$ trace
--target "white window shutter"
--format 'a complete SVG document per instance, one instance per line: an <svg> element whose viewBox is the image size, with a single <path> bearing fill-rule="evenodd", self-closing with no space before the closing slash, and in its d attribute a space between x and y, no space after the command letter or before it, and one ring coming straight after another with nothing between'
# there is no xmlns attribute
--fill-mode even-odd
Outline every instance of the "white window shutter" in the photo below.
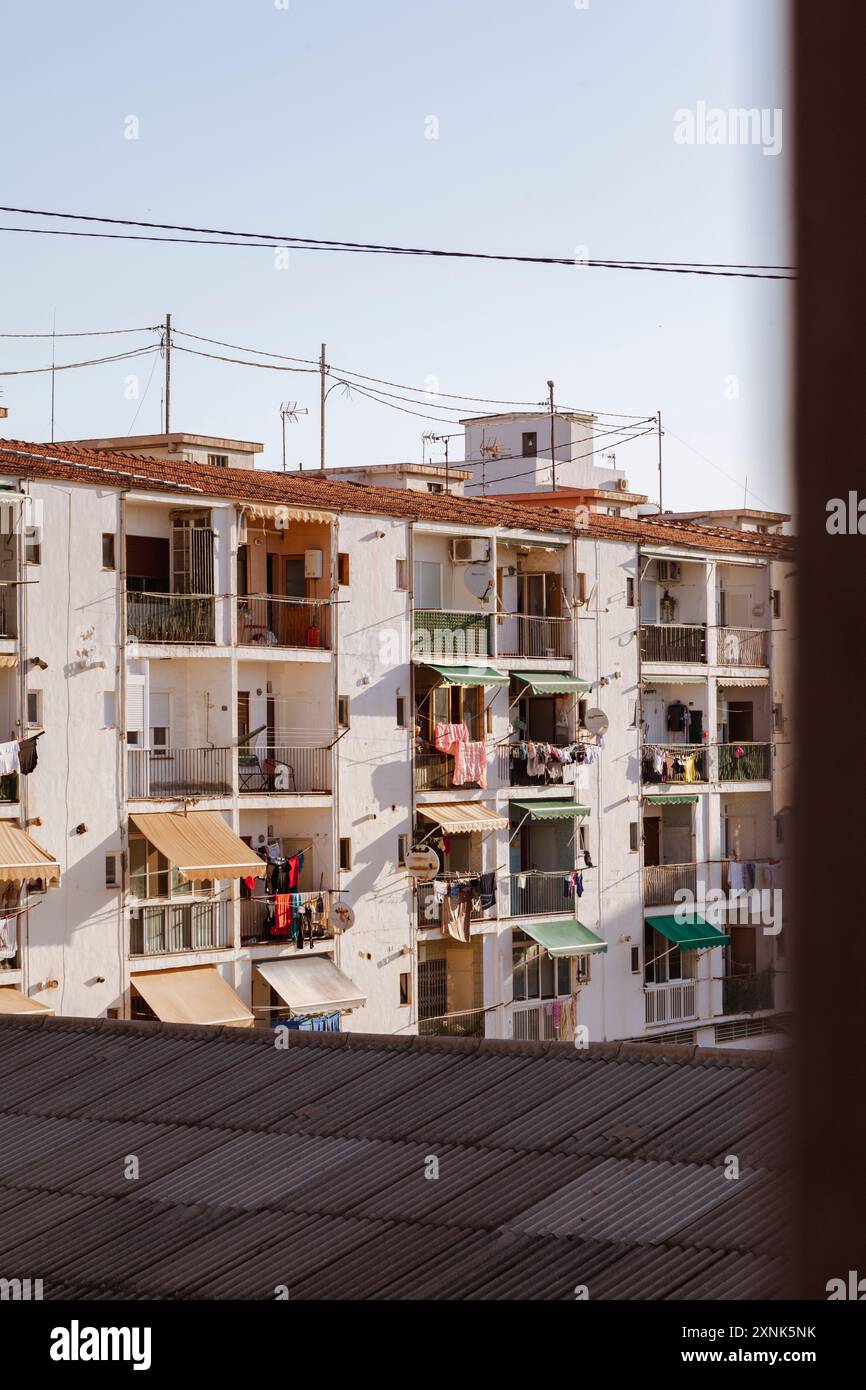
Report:
<svg viewBox="0 0 866 1390"><path fill-rule="evenodd" d="M143 676L128 676L127 680L126 717L126 727L128 732L143 733L144 729L144 698L145 682Z"/></svg>

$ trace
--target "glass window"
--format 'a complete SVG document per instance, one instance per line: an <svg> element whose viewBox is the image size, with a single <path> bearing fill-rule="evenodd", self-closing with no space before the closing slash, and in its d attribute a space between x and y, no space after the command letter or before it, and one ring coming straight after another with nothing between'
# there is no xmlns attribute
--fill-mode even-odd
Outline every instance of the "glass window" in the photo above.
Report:
<svg viewBox="0 0 866 1390"><path fill-rule="evenodd" d="M416 560L414 564L414 604L417 609L440 609L442 605L442 591L441 572L442 568L439 562Z"/></svg>

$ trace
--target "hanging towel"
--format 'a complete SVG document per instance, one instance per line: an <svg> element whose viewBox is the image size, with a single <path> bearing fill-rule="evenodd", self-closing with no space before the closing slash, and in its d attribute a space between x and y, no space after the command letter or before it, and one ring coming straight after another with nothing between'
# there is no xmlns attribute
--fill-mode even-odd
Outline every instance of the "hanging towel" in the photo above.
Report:
<svg viewBox="0 0 866 1390"><path fill-rule="evenodd" d="M495 905L495 872L481 874L479 881L479 902L482 910L487 910Z"/></svg>
<svg viewBox="0 0 866 1390"><path fill-rule="evenodd" d="M459 941L467 944L470 940L471 904L471 892L458 884L453 884L449 893L443 901L441 922L443 934L447 934Z"/></svg>
<svg viewBox="0 0 866 1390"><path fill-rule="evenodd" d="M19 762L21 775L29 775L36 767L38 759L37 737L23 739L19 744Z"/></svg>
<svg viewBox="0 0 866 1390"><path fill-rule="evenodd" d="M17 739L9 742L0 744L0 777L20 771L19 746Z"/></svg>
<svg viewBox="0 0 866 1390"><path fill-rule="evenodd" d="M289 937L293 924L292 898L296 895L281 894L276 897L274 905L275 913L274 922L271 933L274 937Z"/></svg>

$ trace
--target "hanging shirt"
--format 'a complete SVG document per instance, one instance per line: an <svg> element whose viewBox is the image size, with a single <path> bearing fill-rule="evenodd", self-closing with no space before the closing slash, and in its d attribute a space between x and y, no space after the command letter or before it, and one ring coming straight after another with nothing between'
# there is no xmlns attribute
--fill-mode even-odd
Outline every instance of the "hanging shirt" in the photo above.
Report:
<svg viewBox="0 0 866 1390"><path fill-rule="evenodd" d="M17 739L0 745L0 776L16 773L20 770L19 753L19 745Z"/></svg>

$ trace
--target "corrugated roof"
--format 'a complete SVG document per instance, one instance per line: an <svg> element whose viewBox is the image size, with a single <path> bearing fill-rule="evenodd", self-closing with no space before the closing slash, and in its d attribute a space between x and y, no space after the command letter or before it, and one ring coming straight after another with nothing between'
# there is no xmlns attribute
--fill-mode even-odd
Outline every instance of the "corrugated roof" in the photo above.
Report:
<svg viewBox="0 0 866 1390"><path fill-rule="evenodd" d="M291 1299L478 1299L573 1300L575 1283L587 1283L591 1299L772 1298L784 1294L787 1195L783 1165L786 1070L780 1054L604 1043L579 1052L567 1044L293 1033L288 1049L278 1050L269 1032L93 1020L8 1018L0 1020L5 1083L0 1098L0 1266L10 1274L39 1266L46 1299L273 1299L275 1286L289 1282ZM139 1159L136 1181L124 1173L129 1154ZM740 1177L726 1176L731 1154L738 1158Z"/></svg>

